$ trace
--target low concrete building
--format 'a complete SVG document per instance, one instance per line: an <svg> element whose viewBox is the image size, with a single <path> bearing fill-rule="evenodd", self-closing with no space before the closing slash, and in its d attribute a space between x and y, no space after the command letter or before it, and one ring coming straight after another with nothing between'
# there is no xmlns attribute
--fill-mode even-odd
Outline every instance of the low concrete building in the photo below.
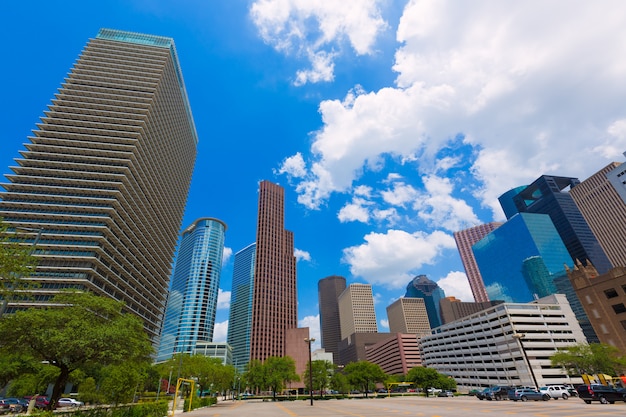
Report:
<svg viewBox="0 0 626 417"><path fill-rule="evenodd" d="M221 360L223 365L233 365L233 350L231 346L227 343L223 342L210 342L198 341L193 352L195 354L200 354L209 357L213 357Z"/></svg>
<svg viewBox="0 0 626 417"><path fill-rule="evenodd" d="M366 349L369 346L374 345L389 338L391 333L353 333L339 343L339 360L341 365L346 365L351 362L355 362L365 360L367 360Z"/></svg>
<svg viewBox="0 0 626 417"><path fill-rule="evenodd" d="M463 318L433 329L432 334L421 338L420 346L423 365L432 368L455 379L460 392L497 385L520 386L541 386L550 384L583 383L580 378L569 377L563 369L551 367L550 358L558 349L587 341L565 296L561 294L554 294L529 303L503 303Z"/></svg>
<svg viewBox="0 0 626 417"><path fill-rule="evenodd" d="M381 367L384 372L390 375L406 375L409 370L417 366L421 366L421 361L418 342L418 335L414 334L396 333L386 339L373 345L366 347L366 357L367 361L377 364Z"/></svg>
<svg viewBox="0 0 626 417"><path fill-rule="evenodd" d="M295 360L296 372L301 378L301 380L297 382L291 382L287 388L290 389L301 389L305 386L302 378L309 362L309 343L304 340L310 338L309 327L303 328L293 328L285 330L285 355Z"/></svg>
<svg viewBox="0 0 626 417"><path fill-rule="evenodd" d="M440 308L442 324L445 324L457 320L495 305L504 302L500 300L480 302L464 302L452 296L440 299Z"/></svg>

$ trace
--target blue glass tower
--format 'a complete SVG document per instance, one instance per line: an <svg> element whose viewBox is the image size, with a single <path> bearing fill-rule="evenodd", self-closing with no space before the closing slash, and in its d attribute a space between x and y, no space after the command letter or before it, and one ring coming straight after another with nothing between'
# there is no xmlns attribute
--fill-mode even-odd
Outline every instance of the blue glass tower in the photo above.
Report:
<svg viewBox="0 0 626 417"><path fill-rule="evenodd" d="M233 363L239 372L244 372L250 359L251 328L252 318L252 307L254 283L254 275L256 260L256 243L253 243L235 254L234 260L230 312L227 341L233 347Z"/></svg>
<svg viewBox="0 0 626 417"><path fill-rule="evenodd" d="M442 324L440 311L440 300L446 297L445 296L444 290L439 287L437 283L429 279L424 275L417 275L407 286L405 297L410 298L423 298L424 300L431 329L439 326Z"/></svg>
<svg viewBox="0 0 626 417"><path fill-rule="evenodd" d="M503 300L507 302L530 302L535 298L557 292L553 281L555 276L560 275L565 269L564 265L573 266L573 262L549 216L544 214L519 213L472 246L475 258L483 279L490 300Z"/></svg>
<svg viewBox="0 0 626 417"><path fill-rule="evenodd" d="M585 265L588 259L601 274L606 273L612 266L609 260L569 192L567 190L581 184L577 178L550 176L545 175L540 177L531 184L516 193L519 187L504 194L499 198L500 203L509 218L514 206L519 213L533 213L549 215L555 227L570 255L573 260L578 260Z"/></svg>
<svg viewBox="0 0 626 417"><path fill-rule="evenodd" d="M193 353L198 342L212 342L217 304L226 226L222 221L214 218L202 218L197 220L183 232L179 251L172 279L157 358L157 362L166 361L176 353Z"/></svg>

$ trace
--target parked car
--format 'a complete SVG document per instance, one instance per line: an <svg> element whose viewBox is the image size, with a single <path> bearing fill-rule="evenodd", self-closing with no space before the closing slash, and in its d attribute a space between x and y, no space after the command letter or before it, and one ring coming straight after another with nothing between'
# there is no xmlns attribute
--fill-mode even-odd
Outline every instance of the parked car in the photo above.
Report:
<svg viewBox="0 0 626 417"><path fill-rule="evenodd" d="M2 401L7 404L9 404L9 410L12 412L20 412L27 409L28 405L28 404L24 402L24 401L17 398L11 397L7 398L4 398Z"/></svg>
<svg viewBox="0 0 626 417"><path fill-rule="evenodd" d="M434 395L438 394L443 391L442 389L431 387L432 388L428 388L427 391L428 394L432 394Z"/></svg>
<svg viewBox="0 0 626 417"><path fill-rule="evenodd" d="M46 408L49 404L49 400L47 396L40 395L36 397L35 402L35 408L42 409ZM32 398L32 396L25 396L24 399L28 404Z"/></svg>
<svg viewBox="0 0 626 417"><path fill-rule="evenodd" d="M72 398L60 398L57 403L57 407L79 407L84 406L84 402L78 401Z"/></svg>
<svg viewBox="0 0 626 417"><path fill-rule="evenodd" d="M507 399L508 397L508 392L511 388L512 387L502 386L493 386L495 387L491 387L489 391L487 391L485 395L485 399L490 400L488 401L494 400L498 401L503 399Z"/></svg>
<svg viewBox="0 0 626 417"><path fill-rule="evenodd" d="M608 403L613 404L617 401L626 401L626 394L623 390L619 390L611 387L599 384L593 384L589 385L581 385L577 387L577 391L580 398L587 404L591 404L592 401L598 401L603 404L607 404Z"/></svg>
<svg viewBox="0 0 626 417"><path fill-rule="evenodd" d="M545 393L549 395L550 397L558 400L560 398L567 400L571 394L570 393L567 387L560 385L553 385L549 386L540 387L540 391Z"/></svg>
<svg viewBox="0 0 626 417"><path fill-rule="evenodd" d="M547 401L551 398L548 393L526 388L510 390L507 395L508 398L513 401L522 401L524 402L529 400L540 401Z"/></svg>
<svg viewBox="0 0 626 417"><path fill-rule="evenodd" d="M4 401L5 400L0 400L0 414L3 414L8 413L12 410L10 410L10 405L9 403Z"/></svg>
<svg viewBox="0 0 626 417"><path fill-rule="evenodd" d="M483 390L476 393L475 395L479 400L483 400L486 399L487 393L490 392L491 388L487 388Z"/></svg>
<svg viewBox="0 0 626 417"><path fill-rule="evenodd" d="M454 397L454 393L451 391L441 391L438 395L438 397Z"/></svg>

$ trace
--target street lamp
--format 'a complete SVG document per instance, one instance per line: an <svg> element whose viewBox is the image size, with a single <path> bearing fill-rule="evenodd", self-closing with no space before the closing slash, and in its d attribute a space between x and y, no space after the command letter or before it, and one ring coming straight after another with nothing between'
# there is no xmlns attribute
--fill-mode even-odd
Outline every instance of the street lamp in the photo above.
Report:
<svg viewBox="0 0 626 417"><path fill-rule="evenodd" d="M517 339L519 342L520 348L522 352L529 369L535 387L538 391L539 387L534 372L524 347L522 340L526 335L522 333L513 333L513 338Z"/></svg>
<svg viewBox="0 0 626 417"><path fill-rule="evenodd" d="M312 367L312 362L311 347L311 343L316 341L315 340L314 338L305 338L304 340L307 344L308 342L309 358L309 381L310 401L310 405L313 406L313 388Z"/></svg>

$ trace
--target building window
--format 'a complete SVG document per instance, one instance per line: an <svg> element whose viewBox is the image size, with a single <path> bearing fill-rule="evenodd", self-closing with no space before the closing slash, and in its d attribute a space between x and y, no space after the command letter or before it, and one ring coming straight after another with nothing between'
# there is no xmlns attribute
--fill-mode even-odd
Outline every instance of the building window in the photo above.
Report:
<svg viewBox="0 0 626 417"><path fill-rule="evenodd" d="M618 293L617 292L614 288L611 288L604 291L604 292L608 300L609 299L617 297L618 297Z"/></svg>
<svg viewBox="0 0 626 417"><path fill-rule="evenodd" d="M626 329L626 320L623 320L620 322L624 329L625 331Z"/></svg>
<svg viewBox="0 0 626 417"><path fill-rule="evenodd" d="M623 303L619 303L619 304L612 305L612 307L616 314L618 314L626 312L626 307Z"/></svg>

